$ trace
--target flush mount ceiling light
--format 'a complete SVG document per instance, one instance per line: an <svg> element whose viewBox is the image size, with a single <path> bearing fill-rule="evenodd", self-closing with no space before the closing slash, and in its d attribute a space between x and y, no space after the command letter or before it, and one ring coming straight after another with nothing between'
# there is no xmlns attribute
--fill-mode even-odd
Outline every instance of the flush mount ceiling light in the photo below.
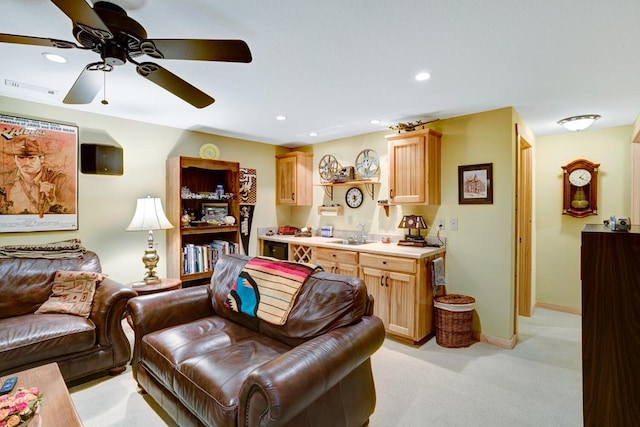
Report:
<svg viewBox="0 0 640 427"><path fill-rule="evenodd" d="M309 135L309 136L313 137L318 136L318 133L314 132L310 132Z"/></svg>
<svg viewBox="0 0 640 427"><path fill-rule="evenodd" d="M584 115L569 117L561 120L556 123L563 126L566 129L570 131L575 131L575 132L583 130L587 128L602 116L594 114L590 114L588 115Z"/></svg>
<svg viewBox="0 0 640 427"><path fill-rule="evenodd" d="M283 121L287 119L287 117L283 115L280 115L276 117L276 120L281 121Z"/></svg>
<svg viewBox="0 0 640 427"><path fill-rule="evenodd" d="M421 72L415 75L415 79L418 81L423 81L427 80L431 77L430 73L426 72Z"/></svg>
<svg viewBox="0 0 640 427"><path fill-rule="evenodd" d="M42 55L44 58L52 62L59 63L66 63L69 61L65 57L58 54L56 54L48 52L43 52Z"/></svg>
<svg viewBox="0 0 640 427"><path fill-rule="evenodd" d="M381 121L378 119L372 119L368 122L370 122L370 124L379 124Z"/></svg>

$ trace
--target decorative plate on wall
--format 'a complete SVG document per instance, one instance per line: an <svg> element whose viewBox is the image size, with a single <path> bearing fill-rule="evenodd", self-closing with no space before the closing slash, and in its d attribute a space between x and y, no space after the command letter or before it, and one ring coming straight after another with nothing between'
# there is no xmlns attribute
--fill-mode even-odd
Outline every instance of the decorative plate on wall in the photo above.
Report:
<svg viewBox="0 0 640 427"><path fill-rule="evenodd" d="M210 143L206 143L201 146L199 152L199 156L203 159L218 159L220 156L220 151L218 147L214 144Z"/></svg>

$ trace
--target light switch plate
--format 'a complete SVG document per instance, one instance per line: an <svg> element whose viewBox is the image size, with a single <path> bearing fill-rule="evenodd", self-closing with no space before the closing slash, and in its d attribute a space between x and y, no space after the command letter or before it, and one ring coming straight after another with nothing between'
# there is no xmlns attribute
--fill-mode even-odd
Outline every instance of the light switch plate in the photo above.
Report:
<svg viewBox="0 0 640 427"><path fill-rule="evenodd" d="M450 218L450 230L455 231L459 230L458 229L458 219L457 217L454 217Z"/></svg>

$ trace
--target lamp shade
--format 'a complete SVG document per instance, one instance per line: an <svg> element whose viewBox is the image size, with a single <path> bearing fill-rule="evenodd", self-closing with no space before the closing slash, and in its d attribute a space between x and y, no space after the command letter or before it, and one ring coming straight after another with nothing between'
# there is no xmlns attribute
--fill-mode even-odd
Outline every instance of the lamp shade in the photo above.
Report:
<svg viewBox="0 0 640 427"><path fill-rule="evenodd" d="M398 227L398 228L419 229L428 229L427 225L423 217L419 215L405 215L402 219Z"/></svg>
<svg viewBox="0 0 640 427"><path fill-rule="evenodd" d="M137 199L136 209L132 220L126 229L126 231L143 231L174 228L167 218L163 210L160 198L154 198L148 197Z"/></svg>
<svg viewBox="0 0 640 427"><path fill-rule="evenodd" d="M589 115L584 115L569 117L558 121L558 124L562 125L566 129L570 131L575 131L575 132L583 130L587 128L597 120L601 115L591 114Z"/></svg>

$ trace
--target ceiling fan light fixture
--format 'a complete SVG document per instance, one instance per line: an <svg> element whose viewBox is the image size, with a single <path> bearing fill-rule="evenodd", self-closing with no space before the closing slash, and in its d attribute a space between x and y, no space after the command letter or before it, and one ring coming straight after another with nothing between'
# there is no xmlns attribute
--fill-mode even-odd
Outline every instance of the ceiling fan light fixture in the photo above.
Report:
<svg viewBox="0 0 640 427"><path fill-rule="evenodd" d="M61 55L53 53L48 52L44 52L43 51L42 56L49 61L57 63L66 63L68 62L67 58Z"/></svg>
<svg viewBox="0 0 640 427"><path fill-rule="evenodd" d="M576 132L581 131L587 128L593 124L597 120L602 116L595 114L590 114L588 115L582 115L565 118L557 122L558 124L563 126L567 130Z"/></svg>

